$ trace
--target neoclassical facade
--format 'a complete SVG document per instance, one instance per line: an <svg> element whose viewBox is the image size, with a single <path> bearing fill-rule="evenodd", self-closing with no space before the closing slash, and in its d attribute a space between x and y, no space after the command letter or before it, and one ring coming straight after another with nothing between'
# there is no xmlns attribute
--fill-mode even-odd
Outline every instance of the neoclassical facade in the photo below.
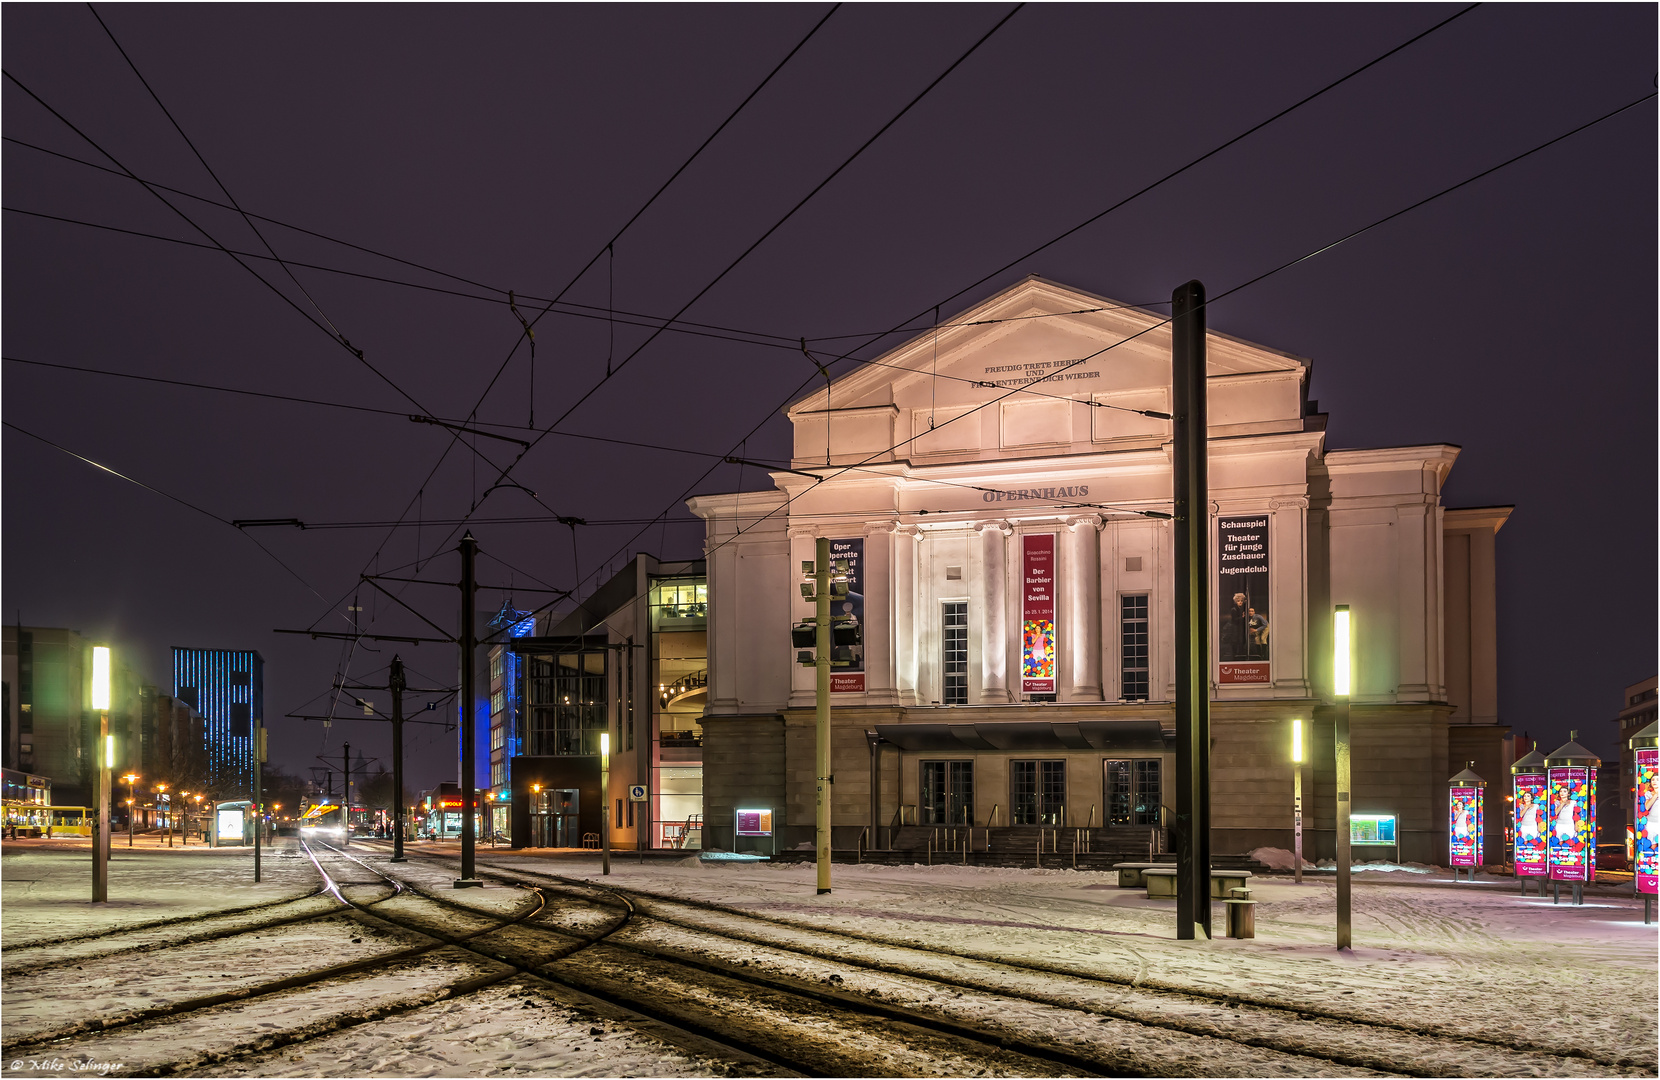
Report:
<svg viewBox="0 0 1660 1080"><path fill-rule="evenodd" d="M1031 277L793 404L793 470L772 473L775 491L694 497L688 505L707 522L709 679L703 741L706 844L730 844L736 807L777 807L786 847L811 839L814 798L814 669L797 664L788 629L814 612L798 587L817 538L828 537L851 570L851 596L838 607L861 626L862 642L832 678L834 805L839 847L859 828L907 823L993 827L1093 827L1123 837L1152 837L1173 797L1174 650L1170 422L1154 414L1170 409L1170 336L1159 315ZM1209 473L1212 547L1213 845L1220 853L1291 844L1291 722L1308 730L1308 850L1332 847L1330 610L1348 604L1355 622L1354 811L1394 817L1396 847L1357 850L1357 856L1444 862L1446 780L1469 760L1497 782L1512 753L1496 702L1493 542L1509 508L1445 509L1439 495L1459 452L1454 444L1328 451L1324 416L1309 398L1310 361L1214 332L1208 335Z"/></svg>

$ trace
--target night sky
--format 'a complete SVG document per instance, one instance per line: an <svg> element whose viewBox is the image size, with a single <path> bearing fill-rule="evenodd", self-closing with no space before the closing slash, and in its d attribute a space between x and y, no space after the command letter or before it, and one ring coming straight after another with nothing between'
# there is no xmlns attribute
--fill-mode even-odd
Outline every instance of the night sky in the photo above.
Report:
<svg viewBox="0 0 1660 1080"><path fill-rule="evenodd" d="M275 627L345 630L352 603L380 633L431 632L356 580L365 571L455 579L452 526L497 472L446 432L406 415L464 419L508 357L477 418L527 440L568 410L652 333L604 311L672 316L995 25L1009 6L944 4L837 9L699 157L536 324L534 374L506 290L533 319L830 9L822 5L110 6L98 14L242 209L419 265L414 267L265 221L260 231L290 267L246 257L268 288L137 183L30 147L118 168L9 79L4 90L4 419L224 519L295 518L311 524L423 521L423 527L253 530L293 574L228 525L83 464L9 427L4 434L4 618L107 638L166 689L172 644L260 650L275 763L298 772L346 738L386 761L385 724L281 720L320 707L345 657L342 643L274 634ZM817 374L792 341L832 356L902 322L920 329L1032 273L1126 302L1158 303L1191 277L1215 294L1654 91L1654 5L1480 6L1306 106L1033 258L1007 263L1460 10L1457 6L1052 5L1022 8L683 316L722 329L661 333L534 447L511 477L482 504L476 525L483 583L590 590L635 551L697 558L702 537L682 494L771 486L757 468L709 467L749 435L743 457L781 461L790 453L783 407ZM1448 442L1462 446L1445 505L1517 505L1499 539L1500 720L1554 748L1570 730L1609 757L1623 687L1656 671L1656 112L1652 100L1211 307L1211 328L1309 358L1332 449ZM227 201L86 6L7 4L2 12L4 69L140 178ZM410 786L454 777L454 738L437 727L411 729ZM265 252L238 214L170 193L167 197L226 248ZM17 359L196 382L386 410L355 411L25 365ZM453 681L454 648L401 646L416 683ZM414 586L404 596L441 625L454 626L455 591ZM394 646L363 643L350 658L349 680L377 682ZM480 438L477 451L504 465L520 447ZM30 215L47 215L191 242L189 246ZM573 438L573 433L659 445L653 449Z"/></svg>

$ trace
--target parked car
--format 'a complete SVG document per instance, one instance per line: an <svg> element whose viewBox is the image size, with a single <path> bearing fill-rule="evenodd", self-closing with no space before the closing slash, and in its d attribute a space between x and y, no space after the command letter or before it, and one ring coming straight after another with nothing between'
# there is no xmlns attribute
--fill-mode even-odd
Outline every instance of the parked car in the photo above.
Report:
<svg viewBox="0 0 1660 1080"><path fill-rule="evenodd" d="M1630 866L1625 845L1621 843L1606 843L1597 845L1596 862L1596 868L1607 870L1629 870Z"/></svg>

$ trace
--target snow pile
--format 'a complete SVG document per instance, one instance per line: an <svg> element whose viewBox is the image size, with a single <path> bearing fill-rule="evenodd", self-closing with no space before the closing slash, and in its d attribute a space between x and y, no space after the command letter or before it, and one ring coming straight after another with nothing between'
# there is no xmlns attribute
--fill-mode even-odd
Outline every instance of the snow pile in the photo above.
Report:
<svg viewBox="0 0 1660 1080"><path fill-rule="evenodd" d="M1295 869L1296 857L1293 852L1275 847L1259 847L1248 852L1250 858L1274 870L1291 871ZM1304 859L1303 864L1304 868L1313 868L1313 864Z"/></svg>

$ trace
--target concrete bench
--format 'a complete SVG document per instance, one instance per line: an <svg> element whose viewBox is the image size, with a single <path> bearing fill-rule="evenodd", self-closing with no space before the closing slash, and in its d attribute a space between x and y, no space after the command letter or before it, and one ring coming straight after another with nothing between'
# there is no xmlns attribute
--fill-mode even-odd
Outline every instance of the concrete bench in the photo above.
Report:
<svg viewBox="0 0 1660 1080"><path fill-rule="evenodd" d="M1146 884L1148 898L1174 899L1176 895L1176 867L1149 867L1141 871ZM1210 895L1214 900L1229 897L1231 888L1247 888L1247 881L1254 875L1248 870L1220 870L1212 869Z"/></svg>
<svg viewBox="0 0 1660 1080"><path fill-rule="evenodd" d="M1123 888L1142 888L1147 885L1143 875L1144 871L1157 868L1174 868L1171 862L1121 862L1113 864L1113 868L1118 874L1118 887Z"/></svg>

